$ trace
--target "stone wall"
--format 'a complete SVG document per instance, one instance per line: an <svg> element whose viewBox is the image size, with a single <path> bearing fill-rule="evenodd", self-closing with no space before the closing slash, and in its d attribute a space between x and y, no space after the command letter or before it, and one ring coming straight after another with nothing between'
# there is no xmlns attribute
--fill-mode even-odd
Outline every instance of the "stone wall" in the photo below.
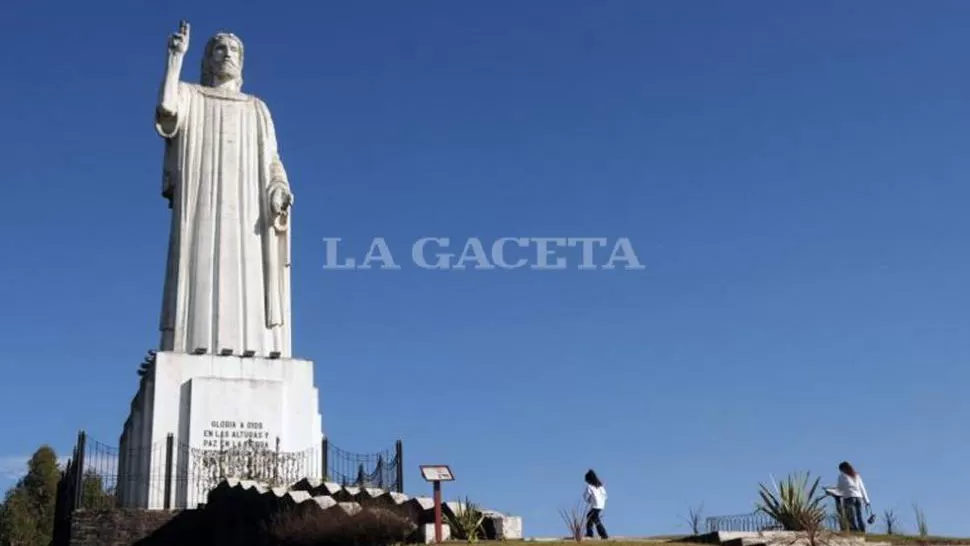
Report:
<svg viewBox="0 0 970 546"><path fill-rule="evenodd" d="M267 515L266 510L252 511L232 511L209 508L203 509L191 509L180 511L170 511L139 509L77 510L72 517L70 546L253 546L260 543L260 531Z"/></svg>
<svg viewBox="0 0 970 546"><path fill-rule="evenodd" d="M396 524L374 515L378 512L395 516L392 520L402 518L405 525L425 531L411 538L417 542L428 542L433 533L433 500L425 497L409 497L402 494L322 482L316 485L301 482L285 493L254 482L227 480L210 492L204 508L175 511L137 509L79 510L72 517L70 546L263 546L273 540L266 530L281 524L274 519L285 514L282 532L318 533L386 536L388 524L393 528L392 534L407 533L408 529L396 530ZM485 509L485 539L522 539L522 519ZM444 516L452 515L462 508L455 503L443 503L442 510ZM445 525L446 536L450 529Z"/></svg>
<svg viewBox="0 0 970 546"><path fill-rule="evenodd" d="M72 517L70 546L130 546L150 536L156 531L177 516L179 512L167 511L152 511L133 509L113 509L109 510L77 510Z"/></svg>

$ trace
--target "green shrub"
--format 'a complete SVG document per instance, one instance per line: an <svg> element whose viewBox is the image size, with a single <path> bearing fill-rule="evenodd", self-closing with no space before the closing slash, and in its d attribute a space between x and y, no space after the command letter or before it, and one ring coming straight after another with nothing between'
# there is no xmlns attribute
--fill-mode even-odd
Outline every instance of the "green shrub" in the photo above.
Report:
<svg viewBox="0 0 970 546"><path fill-rule="evenodd" d="M458 505L453 514L449 513L448 518L452 531L452 538L469 542L475 542L480 538L484 538L484 530L483 526L485 518L484 513L473 503L466 497L465 501L457 503Z"/></svg>
<svg viewBox="0 0 970 546"><path fill-rule="evenodd" d="M405 542L419 527L411 520L384 508L368 507L353 515L348 515L336 510L321 511L314 508L302 509L300 507L278 513L272 519L268 529L270 543L282 546L352 546L356 545L385 546Z"/></svg>
<svg viewBox="0 0 970 546"><path fill-rule="evenodd" d="M809 473L803 476L797 474L788 476L780 485L773 482L774 491L760 483L760 495L762 502L757 504L757 510L766 514L777 522L784 530L795 531L806 531L819 529L822 525L826 516L824 507L825 495L818 492L819 479L818 478L809 486Z"/></svg>

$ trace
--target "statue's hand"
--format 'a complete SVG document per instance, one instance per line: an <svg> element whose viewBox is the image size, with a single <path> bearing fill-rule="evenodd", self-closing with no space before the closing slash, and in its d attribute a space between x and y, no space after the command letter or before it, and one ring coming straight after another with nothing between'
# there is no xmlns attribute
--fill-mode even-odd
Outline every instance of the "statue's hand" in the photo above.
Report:
<svg viewBox="0 0 970 546"><path fill-rule="evenodd" d="M168 47L170 54L178 56L183 56L186 52L189 46L190 36L190 26L188 22L184 20L180 22L180 27L178 31L170 35Z"/></svg>
<svg viewBox="0 0 970 546"><path fill-rule="evenodd" d="M270 205L274 216L278 216L287 213L293 202L293 194L284 186L280 185L273 188L270 195Z"/></svg>

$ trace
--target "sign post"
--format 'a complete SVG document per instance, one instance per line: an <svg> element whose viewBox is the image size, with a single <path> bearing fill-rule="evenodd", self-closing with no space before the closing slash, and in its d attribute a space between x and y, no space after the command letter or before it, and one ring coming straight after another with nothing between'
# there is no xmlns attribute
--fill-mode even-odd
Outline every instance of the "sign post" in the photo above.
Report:
<svg viewBox="0 0 970 546"><path fill-rule="evenodd" d="M442 543L442 516L441 481L454 481L454 476L447 465L420 465L422 475L425 480L433 483L434 503L435 533L435 543Z"/></svg>

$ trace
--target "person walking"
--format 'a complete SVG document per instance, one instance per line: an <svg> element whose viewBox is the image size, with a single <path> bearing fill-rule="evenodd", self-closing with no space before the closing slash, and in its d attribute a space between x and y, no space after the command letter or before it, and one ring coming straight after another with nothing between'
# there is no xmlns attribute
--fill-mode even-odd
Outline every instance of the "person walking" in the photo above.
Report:
<svg viewBox="0 0 970 546"><path fill-rule="evenodd" d="M593 531L594 525L601 539L607 539L608 535L607 531L602 521L601 516L602 512L605 508L607 497L607 493L603 484L594 471L591 469L585 474L586 490L583 498L589 506L589 510L586 517L586 537L590 538L594 537Z"/></svg>
<svg viewBox="0 0 970 546"><path fill-rule="evenodd" d="M844 514L848 521L851 531L862 532L866 531L865 521L861 510L864 504L867 511L871 513L871 504L868 494L861 476L848 461L842 461L838 467L840 473L837 488L841 494L841 506Z"/></svg>

